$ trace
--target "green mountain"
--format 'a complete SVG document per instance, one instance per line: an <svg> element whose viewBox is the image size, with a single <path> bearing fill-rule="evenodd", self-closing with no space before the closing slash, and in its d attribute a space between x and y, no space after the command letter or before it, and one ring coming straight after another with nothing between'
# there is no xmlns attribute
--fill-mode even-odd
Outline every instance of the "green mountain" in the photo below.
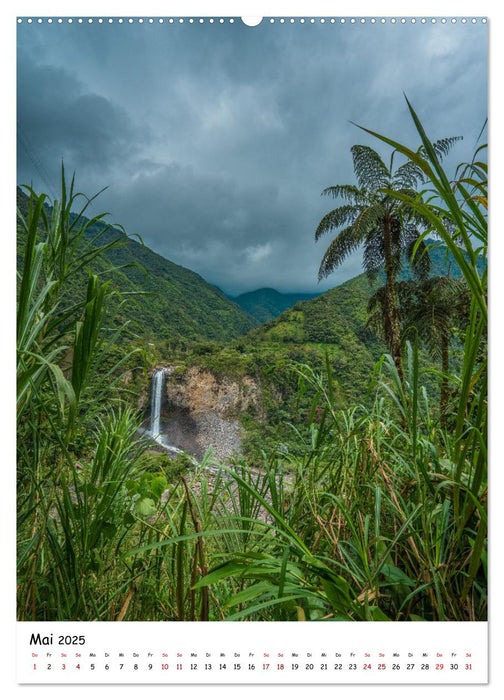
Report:
<svg viewBox="0 0 504 700"><path fill-rule="evenodd" d="M233 298L234 301L238 304L250 315L259 322L262 323L276 317L299 301L304 301L319 296L314 293L299 293L285 294L271 288L262 288L257 290L245 293Z"/></svg>
<svg viewBox="0 0 504 700"><path fill-rule="evenodd" d="M277 318L269 321L249 332L245 338L238 341L253 349L255 353L283 359L305 362L317 370L323 368L326 351L333 367L336 384L343 404L349 399L362 398L375 362L386 349L371 331L366 329L367 305L371 290L366 275L361 275L317 297L296 303Z"/></svg>
<svg viewBox="0 0 504 700"><path fill-rule="evenodd" d="M244 334L258 323L238 305L217 288L208 283L199 275L164 258L116 228L111 228L99 237L99 245L118 239L122 245L109 251L101 258L93 260L92 269L102 280L110 279L112 284L128 302L125 306L117 304L118 321L130 319L143 336L157 338L185 338L193 340L210 340L228 342ZM85 289L86 271L77 275L68 291L69 297L76 297ZM23 214L27 214L29 198L18 188L17 193L17 205ZM104 229L99 225L89 226L86 238L87 245ZM22 260L24 245L24 234L18 230L18 267Z"/></svg>
<svg viewBox="0 0 504 700"><path fill-rule="evenodd" d="M326 357L330 362L337 404L342 407L366 402L369 385L376 363L382 354L390 351L367 325L367 307L370 296L383 282L378 279L372 286L364 273L314 298L297 302L274 319L268 321L221 349L216 348L190 356L186 354L183 360L187 365L196 364L206 366L217 374L259 377L262 393L262 406L257 415L241 416L247 431L247 438L258 448L271 438L273 446L276 431L286 432L285 426L291 423L302 425L310 408L311 396L309 392L298 402L298 376L288 369L294 363L302 363L318 373L326 371ZM455 277L460 276L460 271L451 255L446 256L446 247L431 249L432 275L450 274ZM438 394L430 374L421 377L436 402ZM412 275L406 268L400 277L406 279Z"/></svg>

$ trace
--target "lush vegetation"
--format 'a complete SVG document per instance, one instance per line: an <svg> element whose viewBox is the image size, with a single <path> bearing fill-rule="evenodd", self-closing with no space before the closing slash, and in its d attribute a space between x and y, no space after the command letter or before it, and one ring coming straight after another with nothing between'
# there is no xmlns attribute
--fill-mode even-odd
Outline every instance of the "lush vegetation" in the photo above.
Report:
<svg viewBox="0 0 504 700"><path fill-rule="evenodd" d="M449 365L430 359L434 341L419 313L429 306L429 287L418 287L398 305L397 323L402 332L400 369L367 324L367 292L356 306L354 290L363 288L358 279L319 298L305 302L222 351L204 342L187 348L220 371L234 366L241 373L258 365L249 347L262 343L262 361L274 364L278 347L288 348L280 359L284 380L296 388L303 430L289 414L296 441L277 443L257 457L254 469L245 458L228 465L215 465L209 453L197 468L149 450L137 435L138 417L111 386L120 385L135 354L115 356L124 329L117 318L116 291L92 271L78 296L68 294L76 273L96 264L116 243L104 241L83 253L82 241L90 224L69 214L77 196L63 184L61 201L46 209L43 196L32 192L27 213L19 212L24 241L18 300L18 619L181 620L484 620L487 612L487 548L486 233L487 175L482 149L449 180L414 111L410 110L424 147L417 152L375 133L423 173L424 189L420 193L379 186L382 195L402 203L426 223L410 253L414 257L432 233L448 249L461 272L463 310L440 321L441 337L448 347ZM369 384L342 398L341 379L345 367L350 376L359 361ZM431 401L431 384L444 389L448 401ZM181 353L183 338L172 347Z"/></svg>

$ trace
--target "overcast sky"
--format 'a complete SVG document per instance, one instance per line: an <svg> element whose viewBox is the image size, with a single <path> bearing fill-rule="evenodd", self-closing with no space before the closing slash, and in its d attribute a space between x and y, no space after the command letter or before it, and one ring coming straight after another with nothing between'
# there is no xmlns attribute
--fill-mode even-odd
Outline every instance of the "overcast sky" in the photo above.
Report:
<svg viewBox="0 0 504 700"><path fill-rule="evenodd" d="M57 194L61 160L69 173L75 171L78 188L90 195L107 186L97 205L130 233L138 233L149 247L171 260L193 270L231 295L265 286L284 291L321 292L361 272L361 257L356 253L323 283L317 284L318 266L329 239L314 243L314 231L320 219L336 202L319 194L329 185L355 182L350 149L354 143L365 143L387 155L381 144L351 124L351 120L415 147L420 145L403 97L405 91L432 139L461 134L465 139L454 147L448 165L471 158L477 138L487 116L487 27L482 24L333 24L269 24L266 20L253 29L236 20L235 24L158 24L19 24L18 29L18 183L34 183L36 189Z"/></svg>

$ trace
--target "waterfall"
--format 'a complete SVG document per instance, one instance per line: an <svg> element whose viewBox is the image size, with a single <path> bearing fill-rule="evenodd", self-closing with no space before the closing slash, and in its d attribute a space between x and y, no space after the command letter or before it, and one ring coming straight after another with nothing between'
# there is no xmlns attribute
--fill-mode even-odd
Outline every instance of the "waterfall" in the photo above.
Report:
<svg viewBox="0 0 504 700"><path fill-rule="evenodd" d="M159 436L160 432L160 420L162 399L165 377L165 369L163 368L154 372L152 379L151 410L150 434L155 438Z"/></svg>
<svg viewBox="0 0 504 700"><path fill-rule="evenodd" d="M161 410L166 376L173 374L173 367L166 367L155 371L152 376L151 395L151 411L150 426L149 430L145 431L147 435L154 439L164 450L171 454L180 454L182 450L170 444L169 440L166 435L161 434Z"/></svg>

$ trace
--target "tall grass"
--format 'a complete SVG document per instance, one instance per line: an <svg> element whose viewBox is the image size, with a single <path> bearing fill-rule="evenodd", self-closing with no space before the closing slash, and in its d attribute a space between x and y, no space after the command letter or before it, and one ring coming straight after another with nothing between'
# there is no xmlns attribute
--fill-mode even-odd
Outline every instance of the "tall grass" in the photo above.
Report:
<svg viewBox="0 0 504 700"><path fill-rule="evenodd" d="M428 158L423 158L398 143L379 135L375 135L411 159L425 174L432 186L435 204L429 208L418 199L411 203L419 211L426 209L431 227L424 235L434 231L454 256L471 293L470 321L466 334L460 375L450 378L458 393L455 428L453 436L453 463L454 475L453 498L457 537L461 537L465 527L476 516L477 525L470 557L470 567L463 590L464 597L468 595L485 553L487 523L482 495L486 499L487 471L487 361L486 346L488 314L487 309L487 252L488 248L487 215L488 196L487 165L481 158L486 148L485 144L478 148L472 161L458 166L455 181L449 181L417 115L409 101L408 106ZM478 268L478 256L483 259L482 272Z"/></svg>
<svg viewBox="0 0 504 700"><path fill-rule="evenodd" d="M23 263L18 275L17 346L18 492L18 574L19 616L23 619L79 618L88 614L98 615L102 604L93 592L93 578L111 552L105 545L117 524L118 493L130 466L128 453L136 449L133 437L137 426L130 413L104 411L103 399L120 376L119 366L104 370L102 364L112 343L119 337L121 328L107 333L104 326L112 293L108 284L89 271L87 284L78 300L70 301L67 294L68 280L120 242L116 240L101 246L97 238L90 240L85 235L91 224L102 220L101 216L85 219L84 213L92 200L75 192L73 179L68 190L63 170L61 199L47 208L45 195L38 195L29 188L30 200L26 216L18 210L19 235L24 237ZM79 213L76 217L72 211L79 206ZM93 452L85 454L92 443Z"/></svg>

